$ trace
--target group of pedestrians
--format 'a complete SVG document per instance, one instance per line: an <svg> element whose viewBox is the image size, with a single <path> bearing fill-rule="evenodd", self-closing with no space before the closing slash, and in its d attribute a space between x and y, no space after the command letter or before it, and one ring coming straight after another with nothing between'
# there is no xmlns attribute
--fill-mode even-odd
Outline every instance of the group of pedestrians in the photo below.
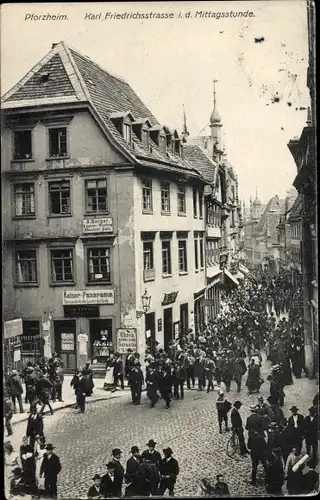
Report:
<svg viewBox="0 0 320 500"><path fill-rule="evenodd" d="M124 496L129 497L143 497L153 495L163 496L168 490L169 496L174 496L174 489L177 478L179 474L179 463L173 456L173 450L169 447L163 449L163 458L160 452L155 449L157 443L151 438L147 444L147 449L141 453L138 446L131 446L131 457L127 460L125 469L121 462L122 451L118 448L112 449L112 457L106 464L106 473L103 475L96 474L92 479L93 483L90 487L87 494L87 498L101 498L120 497Z"/></svg>

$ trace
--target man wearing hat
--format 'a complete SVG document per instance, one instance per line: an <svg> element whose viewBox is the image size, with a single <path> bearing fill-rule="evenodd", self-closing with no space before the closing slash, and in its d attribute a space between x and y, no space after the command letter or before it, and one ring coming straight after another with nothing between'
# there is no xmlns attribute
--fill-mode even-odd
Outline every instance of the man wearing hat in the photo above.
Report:
<svg viewBox="0 0 320 500"><path fill-rule="evenodd" d="M87 495L88 499L89 499L97 497L103 497L103 490L101 484L101 477L99 474L95 474L95 476L91 479L93 479L94 483L89 489Z"/></svg>
<svg viewBox="0 0 320 500"><path fill-rule="evenodd" d="M232 406L230 402L225 399L224 393L221 389L218 394L218 398L216 402L216 407L218 416L219 432L221 435L222 431L222 422L224 422L226 431L229 431L228 424L228 413L230 410Z"/></svg>
<svg viewBox="0 0 320 500"><path fill-rule="evenodd" d="M241 401L236 401L233 406L231 413L231 421L232 429L237 435L239 439L240 450L240 454L244 456L248 454L249 452L245 444L243 427L241 415L240 415L239 411L242 405Z"/></svg>
<svg viewBox="0 0 320 500"><path fill-rule="evenodd" d="M123 363L121 357L119 353L115 353L115 360L113 364L113 368L114 386L111 392L115 392L119 381L121 385L121 389L124 390L124 372Z"/></svg>
<svg viewBox="0 0 320 500"><path fill-rule="evenodd" d="M128 375L128 383L131 389L132 403L136 405L140 404L141 400L142 387L144 382L144 379L143 374L141 368L141 364L138 360L130 371Z"/></svg>
<svg viewBox="0 0 320 500"><path fill-rule="evenodd" d="M179 465L177 460L172 457L173 453L172 449L170 447L163 449L164 457L160 465L160 470L161 478L159 488L157 494L163 496L167 489L169 492L169 496L174 496L174 488L179 471Z"/></svg>
<svg viewBox="0 0 320 500"><path fill-rule="evenodd" d="M317 409L313 406L309 408L309 414L304 420L304 434L306 445L306 449L307 453L311 458L312 467L316 467L317 463L318 443L318 436L319 422Z"/></svg>
<svg viewBox="0 0 320 500"><path fill-rule="evenodd" d="M296 448L299 454L301 450L304 431L304 418L299 412L298 414L299 410L295 405L290 408L292 415L288 419L288 439L291 446Z"/></svg>
<svg viewBox="0 0 320 500"><path fill-rule="evenodd" d="M36 398L36 392L37 378L34 369L30 364L28 367L27 365L25 372L26 374L25 378L26 392L26 402L30 404L30 410Z"/></svg>
<svg viewBox="0 0 320 500"><path fill-rule="evenodd" d="M245 428L248 432L249 437L252 432L255 431L261 434L262 435L264 435L264 433L267 428L267 424L264 420L259 413L259 409L257 406L253 406L251 407L250 408L251 414L247 419Z"/></svg>
<svg viewBox="0 0 320 500"><path fill-rule="evenodd" d="M102 490L103 498L114 497L118 496L117 495L116 493L118 486L116 482L115 473L116 468L115 464L111 461L106 464L107 469L107 473L101 477L101 486Z"/></svg>
<svg viewBox="0 0 320 500"><path fill-rule="evenodd" d="M9 395L11 396L14 408L14 413L16 413L16 400L18 401L20 413L24 413L24 411L22 401L22 396L23 390L22 383L17 370L12 370L11 374L8 379L7 382L7 387L9 391Z"/></svg>
<svg viewBox="0 0 320 500"><path fill-rule="evenodd" d="M124 469L120 461L122 452L119 448L116 448L112 450L112 457L111 462L114 463L115 467L114 476L115 492L117 497L121 497L122 495L122 488L124 476Z"/></svg>
<svg viewBox="0 0 320 500"><path fill-rule="evenodd" d="M156 364L154 362L150 364L151 365L147 368L146 379L147 396L150 401L150 407L153 408L158 400L158 374L155 368Z"/></svg>
<svg viewBox="0 0 320 500"><path fill-rule="evenodd" d="M140 496L142 488L141 482L142 478L141 469L141 458L139 454L139 448L136 446L131 446L131 452L132 456L128 460L126 465L126 469L125 478L127 485L125 493L125 496Z"/></svg>
<svg viewBox="0 0 320 500"><path fill-rule="evenodd" d="M44 476L45 480L45 490L47 494L56 498L57 496L57 481L58 475L61 470L61 466L59 457L53 453L54 446L49 442L46 447L47 452L44 456L41 466L40 471L40 476Z"/></svg>
<svg viewBox="0 0 320 500"><path fill-rule="evenodd" d="M147 450L143 451L143 452L141 456L142 460L146 460L151 462L157 466L159 469L161 462L162 458L160 453L159 452L155 450L156 442L152 439L150 439L147 444L148 448Z"/></svg>

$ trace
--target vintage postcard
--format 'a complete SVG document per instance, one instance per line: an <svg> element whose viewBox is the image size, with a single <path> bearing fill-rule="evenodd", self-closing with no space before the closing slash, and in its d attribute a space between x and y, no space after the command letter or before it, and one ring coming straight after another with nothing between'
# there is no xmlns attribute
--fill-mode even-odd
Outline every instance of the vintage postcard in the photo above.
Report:
<svg viewBox="0 0 320 500"><path fill-rule="evenodd" d="M318 294L318 251L315 86L315 1L306 0L228 1L35 3L1 4L1 79L2 149L1 153L4 454L5 498L70 499L137 497L237 497L317 494L319 485Z"/></svg>

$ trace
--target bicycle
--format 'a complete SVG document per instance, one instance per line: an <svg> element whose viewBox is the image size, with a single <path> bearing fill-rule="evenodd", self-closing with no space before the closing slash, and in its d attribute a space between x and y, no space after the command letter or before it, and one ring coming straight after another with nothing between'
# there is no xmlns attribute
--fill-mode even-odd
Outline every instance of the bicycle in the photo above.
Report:
<svg viewBox="0 0 320 500"><path fill-rule="evenodd" d="M231 458L236 452L240 452L240 445L239 438L235 431L236 430L232 430L232 434L229 439L227 443L227 456Z"/></svg>

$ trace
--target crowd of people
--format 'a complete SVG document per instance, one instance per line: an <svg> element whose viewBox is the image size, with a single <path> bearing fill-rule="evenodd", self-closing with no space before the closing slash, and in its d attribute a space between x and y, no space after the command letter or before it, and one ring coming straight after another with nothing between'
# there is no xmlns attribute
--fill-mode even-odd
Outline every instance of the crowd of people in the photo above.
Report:
<svg viewBox="0 0 320 500"><path fill-rule="evenodd" d="M152 409L162 400L167 410L174 400L184 400L185 390L213 391L218 385L219 389L216 405L219 433L233 431L238 437L241 455L250 455L252 463L251 485L257 485L257 469L260 462L264 466L266 493L281 494L285 478L289 492L298 494L313 491L317 475L314 470L317 463L319 399L317 395L310 406L308 416L302 416L295 405L290 408L292 415L286 420L282 410L285 400L285 387L293 383L292 373L298 379L305 370L301 302L301 292L292 287L286 276L281 274L274 278L262 272L254 279L247 280L231 294L223 293L221 311L197 336L191 331L181 336L165 349L155 342L147 348L143 361L146 371L144 376L140 354L128 350L125 362L119 353L110 354L106 369L113 372L113 392L119 385L123 390L126 379L131 391L132 404L139 405L144 387ZM120 493L129 496L163 495L166 489L172 497L179 468L170 448L163 450L164 458L154 449L156 444L150 439L148 452L141 453L136 445L131 448L132 457L127 462L126 473L120 462L121 450L114 448L105 476L95 475L87 497L115 497ZM32 467L21 464L22 476L29 487L33 489L44 485L36 479L36 461L40 450L46 454L52 445L45 446L43 430L43 411L47 404L52 413L49 399L62 398L63 365L55 354L48 363L27 366L21 375L26 385L26 403L31 404L25 441L33 461ZM88 362L86 367L74 375L71 384L75 391L77 407L84 413L86 396L90 396L94 387L92 371ZM16 410L17 401L21 412L23 408L18 374L12 372L6 382L8 410L6 414L7 432L11 434L10 415ZM199 486L202 496L229 496L229 489L220 473L215 486L205 477ZM251 407L251 414L244 425L241 415L241 394L244 390L258 397L257 404ZM266 382L261 376L262 350L273 365ZM258 393L264 383L270 383L270 396L264 401ZM232 404L226 399L234 381L238 399ZM56 488L47 482L44 487L49 494L56 494ZM306 452L302 454L303 444Z"/></svg>

